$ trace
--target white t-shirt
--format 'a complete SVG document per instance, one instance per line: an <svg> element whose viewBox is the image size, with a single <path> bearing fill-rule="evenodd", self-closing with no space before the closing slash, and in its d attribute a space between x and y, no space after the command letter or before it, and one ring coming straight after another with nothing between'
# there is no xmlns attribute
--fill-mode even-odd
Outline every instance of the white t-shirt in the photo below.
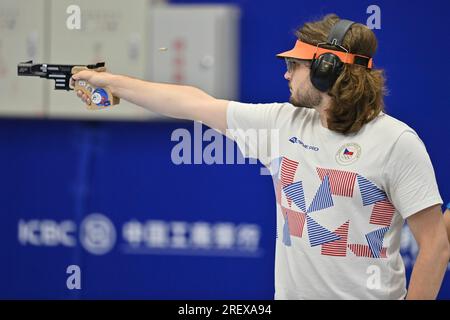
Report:
<svg viewBox="0 0 450 320"><path fill-rule="evenodd" d="M274 181L277 203L277 225L275 271L275 299L403 299L406 294L405 268L400 253L400 239L402 226L405 219L421 210L436 204L442 204L432 165L424 145L413 129L401 122L383 113L366 125L356 134L346 136L332 131L321 125L319 115L314 109L298 108L288 103L258 104L248 104L229 102L227 115L229 135L234 139L245 156L259 159L270 170ZM253 129L278 130L278 137L262 132L256 135L247 133ZM274 154L264 152L277 144L279 151Z"/></svg>

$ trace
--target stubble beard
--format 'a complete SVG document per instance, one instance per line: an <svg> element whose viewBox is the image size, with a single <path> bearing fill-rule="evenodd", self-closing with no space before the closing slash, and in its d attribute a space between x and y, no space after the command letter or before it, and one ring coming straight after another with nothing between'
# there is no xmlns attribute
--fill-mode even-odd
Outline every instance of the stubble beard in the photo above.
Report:
<svg viewBox="0 0 450 320"><path fill-rule="evenodd" d="M323 98L320 92L309 83L306 87L295 92L291 90L291 95L289 101L293 106L304 108L310 108L308 109L314 108L318 106L322 103ZM290 85L289 86L291 89Z"/></svg>

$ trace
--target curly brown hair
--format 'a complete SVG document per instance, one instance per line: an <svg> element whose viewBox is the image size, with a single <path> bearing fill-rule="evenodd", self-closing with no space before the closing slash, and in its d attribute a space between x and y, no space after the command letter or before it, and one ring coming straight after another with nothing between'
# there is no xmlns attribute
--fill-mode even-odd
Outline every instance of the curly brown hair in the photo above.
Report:
<svg viewBox="0 0 450 320"><path fill-rule="evenodd" d="M368 69L362 66L345 64L343 71L340 75L332 88L328 93L332 98L332 102L327 111L328 129L344 134L356 133L361 129L363 125L369 122L379 115L380 112L384 111L384 103L383 98L386 94L384 70L379 69ZM342 45L352 53L359 54L364 56L373 57L377 48L377 40L374 33L366 26L362 24L356 23L350 27L345 36ZM340 19L336 14L330 14L325 16L322 20L306 23L295 32L298 39L304 42L315 45L321 42L326 42L329 33L332 28ZM336 50L333 46L328 48Z"/></svg>

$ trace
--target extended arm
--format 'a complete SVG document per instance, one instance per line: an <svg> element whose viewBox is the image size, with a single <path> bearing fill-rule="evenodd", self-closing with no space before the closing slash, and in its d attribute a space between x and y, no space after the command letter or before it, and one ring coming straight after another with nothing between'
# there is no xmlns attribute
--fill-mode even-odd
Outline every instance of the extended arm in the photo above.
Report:
<svg viewBox="0 0 450 320"><path fill-rule="evenodd" d="M110 89L113 95L154 112L174 118L193 120L200 121L212 128L216 129L224 133L227 127L226 118L226 112L228 101L217 99L194 87L178 85L149 82L125 76L112 74L104 72L81 71L71 77L75 80L85 80L94 85L100 87L106 87ZM89 104L88 97L78 93L78 94L85 102Z"/></svg>

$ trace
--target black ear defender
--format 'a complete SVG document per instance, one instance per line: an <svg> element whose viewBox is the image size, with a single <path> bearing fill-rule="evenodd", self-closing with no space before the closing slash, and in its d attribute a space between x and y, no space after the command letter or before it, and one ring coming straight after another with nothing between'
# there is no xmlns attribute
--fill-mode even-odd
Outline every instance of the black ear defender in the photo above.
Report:
<svg viewBox="0 0 450 320"><path fill-rule="evenodd" d="M311 82L315 88L322 92L326 92L331 89L344 68L344 62L336 55L330 52L326 52L316 57L316 53L311 63L310 72L310 76ZM320 43L317 45L318 49L321 45L331 45L348 53L348 50L342 46L343 41L346 33L355 22L348 20L342 19L335 24L330 32L326 43Z"/></svg>

